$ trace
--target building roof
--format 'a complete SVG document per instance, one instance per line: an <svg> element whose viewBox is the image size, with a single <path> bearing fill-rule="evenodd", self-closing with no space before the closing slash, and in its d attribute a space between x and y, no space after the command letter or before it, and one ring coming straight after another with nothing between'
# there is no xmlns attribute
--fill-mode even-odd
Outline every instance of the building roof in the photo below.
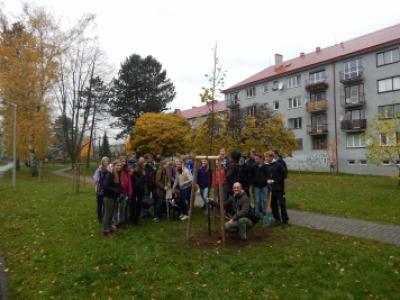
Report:
<svg viewBox="0 0 400 300"><path fill-rule="evenodd" d="M198 107L194 106L190 109L179 111L176 113L178 114L186 118L186 119L190 119L198 117L207 115L211 110L211 103L209 103ZM214 104L214 112L220 112L226 110L225 101L216 101Z"/></svg>
<svg viewBox="0 0 400 300"><path fill-rule="evenodd" d="M299 56L290 60L284 61L281 67L275 69L275 65L269 67L238 83L224 90L224 93L232 91L241 88L245 86L277 77L287 73L292 73L303 69L310 68L326 63L338 60L344 59L351 56L371 51L400 41L400 24L397 24L347 41L325 48L320 49L317 51Z"/></svg>

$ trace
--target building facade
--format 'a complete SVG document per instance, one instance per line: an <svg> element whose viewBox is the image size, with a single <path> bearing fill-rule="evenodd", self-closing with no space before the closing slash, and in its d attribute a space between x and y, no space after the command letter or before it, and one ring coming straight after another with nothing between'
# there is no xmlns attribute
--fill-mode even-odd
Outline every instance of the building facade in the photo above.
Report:
<svg viewBox="0 0 400 300"><path fill-rule="evenodd" d="M176 110L175 113L182 116L187 119L192 126L192 128L195 128L201 124L205 119L210 112L214 109L214 113L219 115L224 118L226 114L227 110L225 101L214 101L214 106L212 109L212 104L210 103L205 104L201 106L194 106L190 109L184 110Z"/></svg>
<svg viewBox="0 0 400 300"><path fill-rule="evenodd" d="M391 118L400 113L400 24L322 49L317 47L313 53L302 53L295 58L285 62L280 54L275 54L275 65L269 67L224 91L226 104L232 113L238 108L249 111L256 109L258 105L265 105L284 116L288 127L292 129L296 137L299 147L287 161L289 168L295 170L329 171L333 160L337 159L337 167L340 172L359 174L375 174L384 175L393 174L396 168L383 160L381 165L375 165L368 162L364 135L370 122L380 113L384 113L386 118Z"/></svg>

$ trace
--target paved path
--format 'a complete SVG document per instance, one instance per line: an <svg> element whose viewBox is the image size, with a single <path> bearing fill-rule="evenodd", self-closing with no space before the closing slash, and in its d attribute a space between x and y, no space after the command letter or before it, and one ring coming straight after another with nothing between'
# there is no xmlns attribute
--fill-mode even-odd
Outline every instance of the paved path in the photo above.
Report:
<svg viewBox="0 0 400 300"><path fill-rule="evenodd" d="M0 178L2 177L4 173L13 168L13 163L11 162L9 163L5 164L7 165L0 166Z"/></svg>
<svg viewBox="0 0 400 300"><path fill-rule="evenodd" d="M368 221L364 221L356 219L337 217L313 213L294 210L288 210L290 221L291 224L304 227L326 231L355 237L369 239L392 244L399 245L400 247L400 226L398 225L381 224Z"/></svg>
<svg viewBox="0 0 400 300"><path fill-rule="evenodd" d="M288 210L291 225L294 225L314 229L340 234L359 238L363 238L392 244L400 246L400 225L393 225L377 223L355 219L339 217L294 210ZM73 178L72 175L63 173L66 169L64 169L54 172L57 175ZM195 201L195 206L202 207L203 202L198 194ZM92 178L86 177L86 182L90 182Z"/></svg>

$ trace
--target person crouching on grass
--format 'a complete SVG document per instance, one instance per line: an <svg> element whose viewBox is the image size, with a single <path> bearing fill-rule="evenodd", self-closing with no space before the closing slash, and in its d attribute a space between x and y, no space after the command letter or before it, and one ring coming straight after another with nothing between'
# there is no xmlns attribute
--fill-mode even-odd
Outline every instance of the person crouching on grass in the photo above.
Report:
<svg viewBox="0 0 400 300"><path fill-rule="evenodd" d="M242 188L242 186L239 182L233 183L233 194L224 203L224 207L226 212L231 212L232 215L229 221L225 223L225 230L228 232L238 232L239 236L240 236L241 244L245 244L247 240L247 236L248 232L254 225L252 221L249 217L251 212L251 208L249 199L247 195ZM217 201L210 199L210 202L214 202L215 205Z"/></svg>
<svg viewBox="0 0 400 300"><path fill-rule="evenodd" d="M103 228L103 235L111 238L114 232L112 229L112 221L116 206L117 199L120 197L122 191L121 180L121 173L122 167L121 162L118 160L113 162L112 167L112 173L110 172L107 173L104 181L104 205Z"/></svg>

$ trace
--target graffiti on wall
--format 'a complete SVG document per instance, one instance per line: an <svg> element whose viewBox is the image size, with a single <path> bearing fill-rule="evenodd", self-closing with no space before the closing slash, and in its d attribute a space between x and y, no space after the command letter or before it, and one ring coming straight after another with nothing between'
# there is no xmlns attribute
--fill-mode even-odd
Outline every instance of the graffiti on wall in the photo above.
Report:
<svg viewBox="0 0 400 300"><path fill-rule="evenodd" d="M299 154L294 154L293 157L289 157L284 160L288 163L288 168L292 170L297 170L320 171L329 171L329 157L327 152L315 152L317 153Z"/></svg>

